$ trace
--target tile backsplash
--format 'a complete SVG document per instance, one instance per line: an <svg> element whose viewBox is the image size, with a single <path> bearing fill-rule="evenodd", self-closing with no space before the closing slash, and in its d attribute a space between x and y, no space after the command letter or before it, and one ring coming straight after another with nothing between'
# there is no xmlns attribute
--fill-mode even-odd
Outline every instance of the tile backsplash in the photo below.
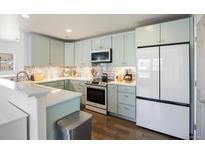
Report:
<svg viewBox="0 0 205 154"><path fill-rule="evenodd" d="M132 74L133 74L133 80L137 79L136 78L136 68L134 67L112 67L112 65L111 64L101 63L103 64L99 64L88 67L82 67L66 66L62 67L54 66L33 67L25 67L25 69L28 73L29 75L34 74L43 74L46 79L59 77L63 77L65 73L65 71L68 75L72 76L71 75L72 70L76 70L77 74L77 77L80 77L91 78L92 76L90 72L90 71L93 67L95 69L97 73L96 77L99 78L101 77L102 73L107 73L109 79L115 79L117 75L124 75L126 69L130 69Z"/></svg>
<svg viewBox="0 0 205 154"><path fill-rule="evenodd" d="M36 74L43 74L46 79L57 78L57 77L61 77L63 76L64 68L65 67L51 66L40 66L42 67L38 66L39 67L35 66L31 66L33 67L25 67L25 72L26 70L29 75Z"/></svg>

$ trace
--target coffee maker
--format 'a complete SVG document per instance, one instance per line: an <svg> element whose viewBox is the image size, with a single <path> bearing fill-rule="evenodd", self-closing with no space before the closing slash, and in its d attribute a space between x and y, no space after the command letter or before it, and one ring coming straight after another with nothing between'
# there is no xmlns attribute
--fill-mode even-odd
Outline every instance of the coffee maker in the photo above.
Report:
<svg viewBox="0 0 205 154"><path fill-rule="evenodd" d="M127 82L132 82L132 72L131 74L132 70L130 69L125 69L124 81Z"/></svg>

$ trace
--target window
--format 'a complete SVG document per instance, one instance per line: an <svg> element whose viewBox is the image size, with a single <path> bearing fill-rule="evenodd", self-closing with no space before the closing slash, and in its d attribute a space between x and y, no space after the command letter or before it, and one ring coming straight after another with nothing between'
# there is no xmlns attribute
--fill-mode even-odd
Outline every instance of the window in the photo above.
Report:
<svg viewBox="0 0 205 154"><path fill-rule="evenodd" d="M14 71L14 57L13 53L0 53L0 72L10 72Z"/></svg>

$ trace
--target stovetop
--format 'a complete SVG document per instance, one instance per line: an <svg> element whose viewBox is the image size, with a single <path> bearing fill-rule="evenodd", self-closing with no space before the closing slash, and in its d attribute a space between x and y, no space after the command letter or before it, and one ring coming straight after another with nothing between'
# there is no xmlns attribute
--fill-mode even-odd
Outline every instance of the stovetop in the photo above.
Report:
<svg viewBox="0 0 205 154"><path fill-rule="evenodd" d="M99 81L101 82L93 81L89 81L85 83L88 85L99 86L105 86L106 87L107 86L107 82L103 82Z"/></svg>
<svg viewBox="0 0 205 154"><path fill-rule="evenodd" d="M113 80L108 80L108 82L106 82L102 82L101 79L97 79L99 78L92 80L87 82L86 84L88 85L97 86L102 86L106 87L107 85L107 83Z"/></svg>

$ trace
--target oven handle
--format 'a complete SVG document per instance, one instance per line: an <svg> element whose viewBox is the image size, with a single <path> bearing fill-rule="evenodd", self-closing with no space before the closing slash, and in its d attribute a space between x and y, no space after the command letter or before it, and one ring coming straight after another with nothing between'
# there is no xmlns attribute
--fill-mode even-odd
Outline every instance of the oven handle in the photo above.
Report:
<svg viewBox="0 0 205 154"><path fill-rule="evenodd" d="M106 90L106 87L95 86L87 85L86 84L86 88L88 88L99 89Z"/></svg>

